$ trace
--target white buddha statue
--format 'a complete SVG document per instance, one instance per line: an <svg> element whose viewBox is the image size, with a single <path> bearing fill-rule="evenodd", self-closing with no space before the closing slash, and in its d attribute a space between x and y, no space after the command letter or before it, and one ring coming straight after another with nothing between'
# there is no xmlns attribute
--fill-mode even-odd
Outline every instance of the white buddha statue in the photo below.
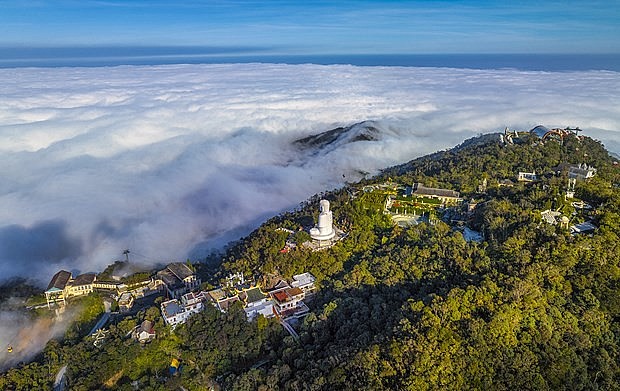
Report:
<svg viewBox="0 0 620 391"><path fill-rule="evenodd" d="M335 231L333 225L333 220L332 213L329 209L329 201L325 200L320 200L320 212L317 225L309 231L312 239L321 241L324 240L328 240L332 239L335 235Z"/></svg>

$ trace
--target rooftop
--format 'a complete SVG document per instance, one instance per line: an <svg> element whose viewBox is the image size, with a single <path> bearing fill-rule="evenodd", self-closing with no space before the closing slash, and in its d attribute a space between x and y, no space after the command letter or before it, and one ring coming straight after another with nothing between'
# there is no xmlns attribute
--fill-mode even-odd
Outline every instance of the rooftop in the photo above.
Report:
<svg viewBox="0 0 620 391"><path fill-rule="evenodd" d="M226 292L223 290L219 288L217 289L215 289L208 292L207 293L211 298L213 300L217 302L222 300L226 298L227 296Z"/></svg>
<svg viewBox="0 0 620 391"><path fill-rule="evenodd" d="M195 274L194 273L185 263L172 263L167 266L168 270L176 276L179 280L183 280Z"/></svg>
<svg viewBox="0 0 620 391"><path fill-rule="evenodd" d="M168 269L165 269L158 272L157 273L158 277L161 278L166 285L171 288L174 288L183 286L183 285L182 281L178 278Z"/></svg>
<svg viewBox="0 0 620 391"><path fill-rule="evenodd" d="M182 298L183 303L188 304L194 304L199 302L205 299L205 292L196 293L192 292L183 295Z"/></svg>
<svg viewBox="0 0 620 391"><path fill-rule="evenodd" d="M589 222L585 222L571 226L570 228L572 233L581 233L590 232L596 230L597 227L595 225L588 221Z"/></svg>
<svg viewBox="0 0 620 391"><path fill-rule="evenodd" d="M304 286L310 284L314 283L316 281L315 277L311 274L307 272L302 274L294 275L293 277L293 281L291 285L294 287Z"/></svg>
<svg viewBox="0 0 620 391"><path fill-rule="evenodd" d="M286 292L291 296L297 296L303 294L303 291L298 287L292 287L294 288L287 289Z"/></svg>
<svg viewBox="0 0 620 391"><path fill-rule="evenodd" d="M71 273L65 270L61 270L54 275L51 280L48 286L47 291L54 290L64 290L64 289L71 277Z"/></svg>
<svg viewBox="0 0 620 391"><path fill-rule="evenodd" d="M154 327L152 322L148 320L144 320L140 326L138 332L146 332L152 334L154 333Z"/></svg>
<svg viewBox="0 0 620 391"><path fill-rule="evenodd" d="M129 292L125 292L119 297L118 301L121 302L128 301L132 298L132 294Z"/></svg>
<svg viewBox="0 0 620 391"><path fill-rule="evenodd" d="M543 220L549 224L555 225L557 222L556 218L557 218L562 215L560 212L551 210L546 210L541 212L541 217Z"/></svg>
<svg viewBox="0 0 620 391"><path fill-rule="evenodd" d="M260 303L255 306L243 308L249 320L253 319L256 315L261 314L266 317L274 316L274 312L273 303L270 301Z"/></svg>
<svg viewBox="0 0 620 391"><path fill-rule="evenodd" d="M293 288L289 288L277 291L272 293L272 296L280 303L284 303L293 300L295 296L303 295L304 292L300 289L300 288L297 287Z"/></svg>
<svg viewBox="0 0 620 391"><path fill-rule="evenodd" d="M166 316L167 317L171 317L183 311L182 307L181 307L176 299L175 299L168 301L161 304L163 310Z"/></svg>
<svg viewBox="0 0 620 391"><path fill-rule="evenodd" d="M87 285L91 284L95 281L96 275L93 273L85 273L87 274L82 274L76 277L70 284L70 285L74 286Z"/></svg>
<svg viewBox="0 0 620 391"><path fill-rule="evenodd" d="M280 291L273 293L273 297L279 302L285 302L289 300L290 299L288 295L287 295L285 291Z"/></svg>
<svg viewBox="0 0 620 391"><path fill-rule="evenodd" d="M289 285L286 281L282 280L280 280L273 288L272 290L276 290L289 287Z"/></svg>
<svg viewBox="0 0 620 391"><path fill-rule="evenodd" d="M239 300L238 296L232 296L234 297L226 298L218 302L218 305L220 309L226 311L229 307L231 305L235 302L239 301Z"/></svg>
<svg viewBox="0 0 620 391"><path fill-rule="evenodd" d="M267 296L261 292L260 288L256 287L251 289L244 291L247 297L247 302L250 303L262 300Z"/></svg>
<svg viewBox="0 0 620 391"><path fill-rule="evenodd" d="M414 183L412 190L412 196L433 196L444 197L459 198L459 193L455 191L451 190L435 188L426 187L420 183Z"/></svg>

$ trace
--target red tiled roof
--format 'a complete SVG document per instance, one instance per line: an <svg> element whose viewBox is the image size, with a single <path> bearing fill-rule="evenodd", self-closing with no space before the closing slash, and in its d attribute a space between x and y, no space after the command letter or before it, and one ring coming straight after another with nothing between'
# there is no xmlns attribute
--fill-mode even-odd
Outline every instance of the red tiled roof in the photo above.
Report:
<svg viewBox="0 0 620 391"><path fill-rule="evenodd" d="M279 291L273 294L273 296L280 302L284 302L289 300L289 296L287 295L285 291Z"/></svg>

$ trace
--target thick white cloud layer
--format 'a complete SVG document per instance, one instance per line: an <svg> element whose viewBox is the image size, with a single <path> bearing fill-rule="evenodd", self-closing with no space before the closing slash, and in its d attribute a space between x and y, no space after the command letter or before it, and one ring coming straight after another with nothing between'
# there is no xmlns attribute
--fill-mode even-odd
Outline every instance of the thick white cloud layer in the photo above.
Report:
<svg viewBox="0 0 620 391"><path fill-rule="evenodd" d="M294 206L312 194L341 185L343 180L359 179L359 171L370 172L454 145L475 134L504 130L504 126L526 130L539 123L549 126L580 126L586 134L602 140L612 151L620 152L620 73L599 71L554 73L505 70L246 64L94 68L0 69L0 276L24 275L47 281L58 268L79 271L98 271L128 248L141 260L159 262L197 256L206 249L245 234L268 216ZM297 138L365 120L376 120L382 132L379 141L356 142L318 153L302 153L289 143Z"/></svg>

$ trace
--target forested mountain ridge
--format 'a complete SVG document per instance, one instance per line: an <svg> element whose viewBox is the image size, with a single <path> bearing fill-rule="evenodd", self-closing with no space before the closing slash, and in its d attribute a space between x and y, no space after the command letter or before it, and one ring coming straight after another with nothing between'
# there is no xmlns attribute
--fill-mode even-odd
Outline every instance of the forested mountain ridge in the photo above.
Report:
<svg viewBox="0 0 620 391"><path fill-rule="evenodd" d="M158 324L162 331L155 341L143 348L123 337L143 318L157 319L157 311L150 311L110 327L110 341L102 350L92 346L92 342L76 338L50 342L38 361L0 376L0 386L9 389L28 389L27 384L51 385L50 373L67 363L70 389L198 389L211 386L237 390L298 390L551 389L620 389L620 247L620 169L601 144L587 137L568 136L562 143L552 140L545 142L524 136L520 144L501 143L498 137L490 136L389 169L377 177L314 197L294 211L277 216L229 249L214 273L213 282L232 271L261 278L270 275L289 276L309 270L321 286L310 306L312 311L299 326L300 342L296 342L271 318L247 322L242 308L234 306L226 315L210 307L173 332ZM365 186L386 182L410 185L416 181L431 186L456 190L475 207L465 218L446 212L442 219L405 228L394 224L384 212L385 192L364 190ZM280 252L288 235L275 228L299 229L316 221L318 199L329 199L337 226L349 234L344 240L328 250L313 252L302 247L288 253ZM597 176L576 184L575 197L592 206L589 210L576 208L566 199L567 173L552 170L562 163L585 163L597 168ZM551 225L540 220L543 210L559 210L575 223L591 219L597 228L592 234L572 235L562 224ZM484 233L484 242L466 242L455 221ZM185 364L181 376L168 378L164 374L171 357L177 357ZM539 180L531 183L515 183L518 171L538 172ZM300 230L295 235L302 242L307 234Z"/></svg>
<svg viewBox="0 0 620 391"><path fill-rule="evenodd" d="M274 226L296 220L294 216L281 216L255 233L223 267L263 273L276 270L285 275L310 270L322 280L323 288L315 303L315 314L305 319L301 345L292 347L271 370L246 372L234 381L253 379L255 386L284 371L287 375L278 379L279 386L292 389L444 389L482 388L503 389L604 389L620 387L618 367L620 250L617 246L620 226L620 172L600 143L588 138L567 137L563 143L525 138L523 145L500 144L498 135L429 156L384 171L380 177L367 180L366 185L383 181L410 184L414 182L459 190L462 196L480 201L469 223L486 234L482 244L466 243L461 234L443 223L432 225L422 224L405 229L394 225L380 212L385 197L370 192L354 199L351 188L324 195L332 204L335 215L350 231L350 240L327 252L284 257L253 253ZM572 209L565 197L567 174L550 174L561 163L586 163L599 169L597 177L577 183L577 197L592 204L599 229L592 235L571 236L565 228L541 223L540 212L547 209ZM539 183L498 186L503 179L515 179L518 171L534 171L542 175ZM484 178L488 184L486 194L476 193ZM309 213L317 201L312 199L300 213Z"/></svg>

